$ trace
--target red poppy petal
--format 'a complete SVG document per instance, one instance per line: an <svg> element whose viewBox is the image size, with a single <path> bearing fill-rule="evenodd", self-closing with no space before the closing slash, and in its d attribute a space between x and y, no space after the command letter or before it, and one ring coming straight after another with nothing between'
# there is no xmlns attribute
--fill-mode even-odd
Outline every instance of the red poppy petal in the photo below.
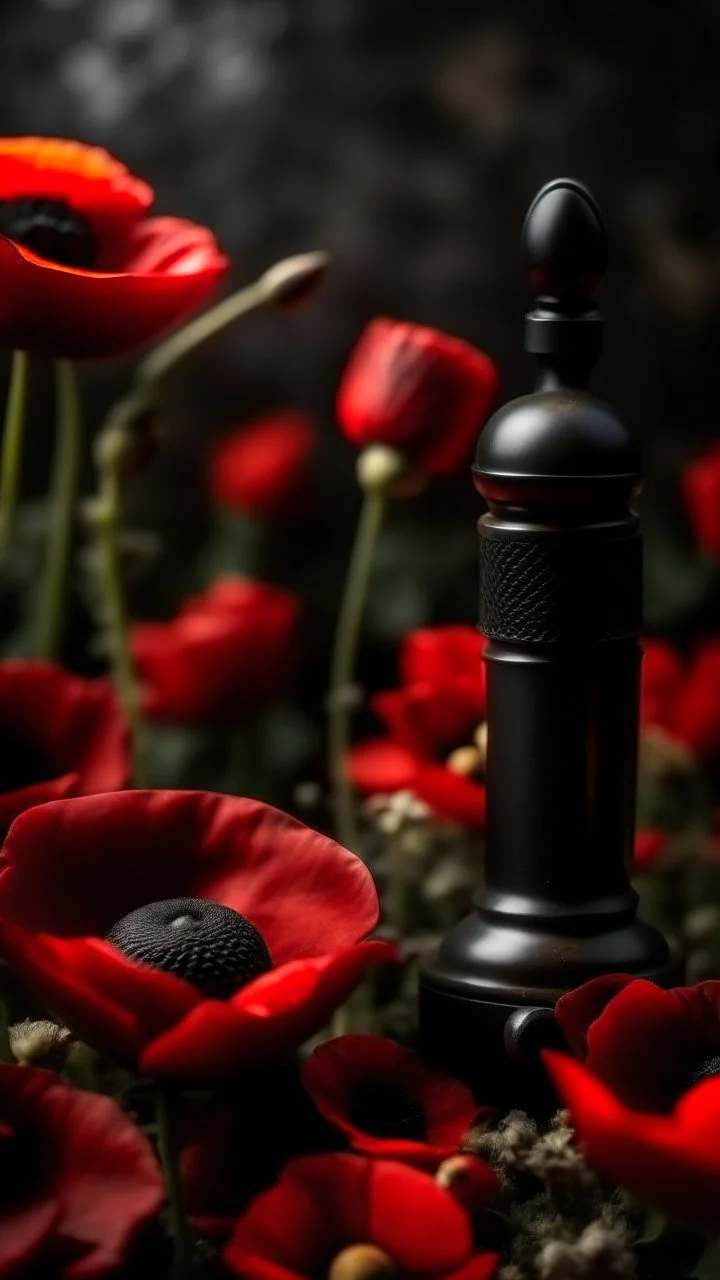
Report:
<svg viewBox="0 0 720 1280"><path fill-rule="evenodd" d="M50 781L37 783L8 792L0 793L0 840L6 834L15 818L28 809L59 799L63 799L78 793L79 775L76 773L67 773Z"/></svg>
<svg viewBox="0 0 720 1280"><path fill-rule="evenodd" d="M460 679L441 685L419 684L377 694L372 699L373 709L386 726L393 737L420 757L431 760L440 752L464 739L469 743L484 712L484 691L479 683Z"/></svg>
<svg viewBox="0 0 720 1280"><path fill-rule="evenodd" d="M683 1097L672 1116L647 1115L627 1108L588 1069L574 1059L546 1050L542 1055L556 1088L567 1106L588 1161L610 1181L625 1187L640 1199L663 1210L668 1215L714 1232L717 1228L720 1199L720 1081L707 1081Z"/></svg>
<svg viewBox="0 0 720 1280"><path fill-rule="evenodd" d="M676 700L680 692L684 676L683 664L673 648L666 642L654 639L642 639L643 655L641 685L641 722L643 727L656 726L667 728L670 724Z"/></svg>
<svg viewBox="0 0 720 1280"><path fill-rule="evenodd" d="M406 748L388 738L378 738L357 744L351 749L347 763L347 771L352 784L364 795L389 794L411 788L418 766L417 758Z"/></svg>
<svg viewBox="0 0 720 1280"><path fill-rule="evenodd" d="M404 637L400 655L400 671L403 684L408 685L418 683L442 684L461 677L477 680L479 686L484 689L484 664L482 656L487 644L487 638L474 627L461 625L419 629L409 633Z"/></svg>
<svg viewBox="0 0 720 1280"><path fill-rule="evenodd" d="M698 1034L704 1037L708 1046L713 1046L719 1037L720 1027L720 980L708 980L691 986L674 988L673 994L687 1013Z"/></svg>
<svg viewBox="0 0 720 1280"><path fill-rule="evenodd" d="M470 1260L466 1266L444 1278L444 1280L490 1280L495 1274L500 1264L500 1254L483 1253L477 1255Z"/></svg>
<svg viewBox="0 0 720 1280"><path fill-rule="evenodd" d="M124 165L103 148L71 140L37 137L0 138L0 199L9 200L34 196L63 201L89 219L96 235L103 236L117 232L142 216L154 202L154 192L149 185L133 175Z"/></svg>
<svg viewBox="0 0 720 1280"><path fill-rule="evenodd" d="M444 1275L463 1266L473 1253L472 1229L467 1214L431 1177L411 1167L386 1161L374 1161L371 1166L368 1192L369 1206L370 1240L385 1249L403 1274Z"/></svg>
<svg viewBox="0 0 720 1280"><path fill-rule="evenodd" d="M587 1035L587 1063L589 1068L614 1091L627 1106L643 1111L666 1111L672 1106L684 1077L707 1048L707 1041L676 992L665 990L646 980L639 979L624 986L609 1002L601 1015L590 1025Z"/></svg>
<svg viewBox="0 0 720 1280"><path fill-rule="evenodd" d="M120 917L148 903L182 896L207 897L245 914L263 934L275 963L323 953L353 943L371 932L378 920L377 892L369 870L359 858L290 816L260 802L206 792L134 791L87 797L45 805L20 815L8 836L0 863L0 916L44 933L105 936ZM43 882L44 894L37 894L37 882Z"/></svg>
<svg viewBox="0 0 720 1280"><path fill-rule="evenodd" d="M668 840L667 833L661 830L646 829L636 832L634 848L634 869L638 872L645 870L656 862L667 846Z"/></svg>
<svg viewBox="0 0 720 1280"><path fill-rule="evenodd" d="M82 1248L82 1255L63 1270L65 1280L94 1280L122 1263L140 1227L158 1213L164 1199L164 1181L151 1147L145 1137L112 1099L68 1088L49 1073L25 1069L22 1084L25 1094L32 1089L40 1119L52 1136L52 1155L46 1150L46 1164L54 1183L54 1194L61 1213L55 1229L64 1239ZM0 1076L0 1097L8 1086ZM1 1068L4 1073L14 1068Z"/></svg>
<svg viewBox="0 0 720 1280"><path fill-rule="evenodd" d="M313 421L305 414L288 411L267 416L228 436L217 444L210 459L210 489L216 502L231 509L249 512L261 518L280 517L297 506L297 499L302 494L305 470L316 441L317 432Z"/></svg>
<svg viewBox="0 0 720 1280"><path fill-rule="evenodd" d="M472 827L483 827L485 823L486 807L486 794L483 786L442 766L422 765L413 781L413 789L437 814L461 825Z"/></svg>
<svg viewBox="0 0 720 1280"><path fill-rule="evenodd" d="M395 948L387 943L367 942L332 954L286 964L251 983L227 1002L203 1000L188 1016L148 1045L141 1056L140 1066L147 1074L173 1078L204 1078L232 1073L295 1048L326 1025L335 1009L348 997L369 965L395 962L397 958Z"/></svg>
<svg viewBox="0 0 720 1280"><path fill-rule="evenodd" d="M7 1217L0 1215L0 1276L12 1276L25 1270L35 1254L41 1254L43 1244L52 1234L60 1213L59 1206L54 1197L46 1197L41 1200L22 1205L11 1210Z"/></svg>
<svg viewBox="0 0 720 1280"><path fill-rule="evenodd" d="M691 748L700 759L714 759L720 755L720 642L710 641L699 649L685 678L668 727L674 736Z"/></svg>
<svg viewBox="0 0 720 1280"><path fill-rule="evenodd" d="M591 980L560 998L555 1007L555 1019L558 1023L569 1046L577 1056L584 1059L587 1053L587 1032L594 1021L600 1016L611 999L621 990L636 979L631 975L610 974Z"/></svg>
<svg viewBox="0 0 720 1280"><path fill-rule="evenodd" d="M687 511L697 544L710 555L720 558L720 447L713 445L683 469L682 486Z"/></svg>
<svg viewBox="0 0 720 1280"><path fill-rule="evenodd" d="M107 273L78 270L48 262L23 247L0 236L0 269L4 285L0 305L0 339L8 345L57 357L78 359L111 358L127 353L155 339L203 305L227 269L227 260L217 248L190 243L184 258L175 245L175 257L165 270L144 274L134 271Z"/></svg>
<svg viewBox="0 0 720 1280"><path fill-rule="evenodd" d="M116 1061L131 1062L147 1040L187 1014L202 999L196 989L170 974L134 964L108 943L96 938L66 939L31 933L4 920L2 927L2 950L20 975L59 1019L68 1025L75 1035Z"/></svg>

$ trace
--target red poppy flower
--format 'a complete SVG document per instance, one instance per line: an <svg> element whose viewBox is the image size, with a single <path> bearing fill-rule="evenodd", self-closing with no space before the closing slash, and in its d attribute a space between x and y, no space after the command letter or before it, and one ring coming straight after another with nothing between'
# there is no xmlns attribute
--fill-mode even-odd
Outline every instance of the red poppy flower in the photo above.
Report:
<svg viewBox="0 0 720 1280"><path fill-rule="evenodd" d="M303 494L307 466L316 442L316 430L311 418L299 412L287 411L267 416L233 433L218 443L212 454L210 464L210 486L213 497L220 505L265 519L281 518L296 508Z"/></svg>
<svg viewBox="0 0 720 1280"><path fill-rule="evenodd" d="M378 915L377 895L370 873L360 859L281 812L258 802L202 792L138 791L53 802L21 814L9 832L0 861L0 923L4 953L31 989L76 1035L109 1057L150 1075L188 1079L217 1078L290 1051L321 1028L354 987L368 964L393 958L393 948L381 943L356 944L374 928Z"/></svg>
<svg viewBox="0 0 720 1280"><path fill-rule="evenodd" d="M258 1197L239 1221L223 1258L232 1273L246 1280L311 1280L315 1277L362 1274L351 1266L360 1253L378 1263L377 1272L365 1271L367 1275L400 1274L407 1280L489 1280L498 1265L497 1255L475 1254L471 1221L464 1209L428 1175L401 1163L344 1154L306 1157L289 1162L276 1185Z"/></svg>
<svg viewBox="0 0 720 1280"><path fill-rule="evenodd" d="M703 1079L720 1073L720 981L707 981L691 986L665 990L648 981L623 975L609 975L592 980L561 998L554 1013L570 1047L599 1079L606 1083L623 1103L639 1111L670 1112L681 1093Z"/></svg>
<svg viewBox="0 0 720 1280"><path fill-rule="evenodd" d="M720 445L715 444L687 466L683 471L682 484L688 516L698 545L711 556L720 558Z"/></svg>
<svg viewBox="0 0 720 1280"><path fill-rule="evenodd" d="M209 230L179 218L145 216L155 197L151 188L103 149L76 142L50 138L24 137L0 139L0 341L8 345L56 356L76 358L116 357L152 340L202 305L229 265Z"/></svg>
<svg viewBox="0 0 720 1280"><path fill-rule="evenodd" d="M671 648L661 641L645 642L642 688L642 723L645 731L658 728L687 748L700 760L707 761L720 757L720 640L708 640L700 645L688 664L684 665Z"/></svg>
<svg viewBox="0 0 720 1280"><path fill-rule="evenodd" d="M15 816L25 809L43 802L67 796L119 789L127 785L129 774L129 745L126 725L109 682L79 678L46 661L8 660L0 663L0 840Z"/></svg>
<svg viewBox="0 0 720 1280"><path fill-rule="evenodd" d="M487 640L471 626L447 626L416 631L406 636L400 653L400 672L405 683L400 689L375 695L371 706L388 730L387 736L357 744L350 753L348 771L354 786L364 794L379 794L408 789L424 800L435 813L464 825L483 827L485 818L485 790L481 780L485 759L473 741L485 717L485 676L482 655Z"/></svg>
<svg viewBox="0 0 720 1280"><path fill-rule="evenodd" d="M545 1050L543 1056L557 1090L567 1107L588 1161L609 1180L626 1188L644 1203L656 1206L669 1216L716 1234L720 1220L720 1079L707 1080L681 1095L671 1113L659 1115L628 1106L584 1065L564 1055Z"/></svg>
<svg viewBox="0 0 720 1280"><path fill-rule="evenodd" d="M0 1208L0 1275L5 1276L30 1273L65 1280L95 1280L111 1273L127 1258L143 1226L159 1212L164 1199L163 1179L149 1143L113 1100L67 1087L49 1072L0 1064L0 1144L4 1169L2 1202Z"/></svg>
<svg viewBox="0 0 720 1280"><path fill-rule="evenodd" d="M380 317L368 324L351 355L340 384L337 401L337 418L347 438L360 447L382 442L405 456L416 470L431 475L450 475L469 464L475 439L488 414L499 384L498 370L490 357L463 341L432 329Z"/></svg>
<svg viewBox="0 0 720 1280"><path fill-rule="evenodd" d="M636 872L646 870L658 860L666 847L668 836L663 830L649 828L636 832L634 851L634 867Z"/></svg>
<svg viewBox="0 0 720 1280"><path fill-rule="evenodd" d="M467 1132L478 1119L479 1109L470 1090L458 1081L427 1066L412 1050L386 1039L369 1035L347 1035L320 1045L304 1065L303 1082L320 1113L345 1134L351 1146L360 1152L402 1161L433 1172L443 1160L458 1150ZM496 1186L495 1174L487 1167L489 1195Z"/></svg>
<svg viewBox="0 0 720 1280"><path fill-rule="evenodd" d="M131 630L131 648L137 672L144 687L144 714L153 719L192 723L229 723L253 714L284 689L292 669L296 638L297 604L294 596L276 587L249 580L227 578L185 602L178 615L168 622L136 623Z"/></svg>

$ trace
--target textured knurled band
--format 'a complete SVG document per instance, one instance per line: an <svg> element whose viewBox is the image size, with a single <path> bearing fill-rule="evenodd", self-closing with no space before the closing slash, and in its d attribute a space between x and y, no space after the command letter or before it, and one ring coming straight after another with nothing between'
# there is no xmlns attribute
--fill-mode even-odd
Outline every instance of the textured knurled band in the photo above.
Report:
<svg viewBox="0 0 720 1280"><path fill-rule="evenodd" d="M619 539L568 541L567 536L525 540L480 536L480 629L491 638L509 642L557 644L625 639L637 635L641 624L642 596L642 541L637 535Z"/></svg>

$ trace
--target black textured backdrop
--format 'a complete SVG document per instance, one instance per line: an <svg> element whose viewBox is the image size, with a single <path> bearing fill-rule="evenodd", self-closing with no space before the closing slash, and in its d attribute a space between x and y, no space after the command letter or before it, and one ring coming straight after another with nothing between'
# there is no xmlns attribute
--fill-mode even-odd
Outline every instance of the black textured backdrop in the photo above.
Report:
<svg viewBox="0 0 720 1280"><path fill-rule="evenodd" d="M607 352L594 385L643 432L650 467L672 469L717 428L720 270L720 4L713 0L241 0L3 0L0 57L0 127L6 133L41 132L81 137L107 145L156 186L159 208L210 223L234 259L234 283L250 278L278 256L324 246L335 259L329 286L308 310L290 317L264 317L232 332L192 362L176 385L173 436L165 456L135 488L135 502L179 538L200 511L196 465L213 435L254 410L289 402L315 411L323 424L315 529L288 551L288 575L304 590L320 634L327 634L356 503L351 456L332 424L334 385L348 351L366 319L379 312L448 328L488 349L502 366L505 397L526 389L533 374L520 348L525 295L517 264L517 238L525 206L541 182L567 172L588 181L604 206L614 242L613 268L602 295L608 319ZM475 501L466 479L432 489L409 517L466 538L473 563ZM124 370L115 366L86 371L93 417L122 385ZM476 582L470 574L459 593L461 611L472 617ZM44 441L45 415L39 395L38 439Z"/></svg>

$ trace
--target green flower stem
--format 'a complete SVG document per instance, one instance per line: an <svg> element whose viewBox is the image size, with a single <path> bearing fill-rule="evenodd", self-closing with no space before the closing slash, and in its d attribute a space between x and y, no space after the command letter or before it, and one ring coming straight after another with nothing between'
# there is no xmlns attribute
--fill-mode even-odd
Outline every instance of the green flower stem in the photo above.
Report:
<svg viewBox="0 0 720 1280"><path fill-rule="evenodd" d="M374 554L388 504L388 487L379 485L366 488L348 569L333 646L328 701L328 767L331 785L331 797L337 835L340 843L353 851L357 849L358 835L355 814L355 798L347 770L347 760L351 739L352 689L357 649Z"/></svg>
<svg viewBox="0 0 720 1280"><path fill-rule="evenodd" d="M14 531L19 496L22 449L26 410L29 364L28 353L16 349L12 356L10 379L5 413L0 482L0 558L8 553Z"/></svg>
<svg viewBox="0 0 720 1280"><path fill-rule="evenodd" d="M56 659L61 648L65 607L82 457L81 407L77 373L72 361L58 360L56 366L57 421L58 438L54 460L45 566L40 598L36 649L37 657Z"/></svg>
<svg viewBox="0 0 720 1280"><path fill-rule="evenodd" d="M155 1105L159 1154L166 1185L170 1226L174 1245L174 1261L173 1280L189 1280L192 1271L194 1248L193 1236L183 1203L182 1186L178 1150L174 1135L172 1095L164 1085L156 1084Z"/></svg>
<svg viewBox="0 0 720 1280"><path fill-rule="evenodd" d="M165 377L170 370L190 353L239 319L264 306L270 301L265 290L261 287L262 279L236 292L199 316L152 350L139 366L136 378L141 385L154 385Z"/></svg>
<svg viewBox="0 0 720 1280"><path fill-rule="evenodd" d="M96 452L99 475L98 495L91 512L101 559L100 585L103 596L103 607L107 642L116 690L130 729L133 755L133 777L136 787L144 786L145 735L129 642L129 629L122 571L122 559L119 539L121 523L121 491L124 460L132 442L123 424L110 421L99 437Z"/></svg>

